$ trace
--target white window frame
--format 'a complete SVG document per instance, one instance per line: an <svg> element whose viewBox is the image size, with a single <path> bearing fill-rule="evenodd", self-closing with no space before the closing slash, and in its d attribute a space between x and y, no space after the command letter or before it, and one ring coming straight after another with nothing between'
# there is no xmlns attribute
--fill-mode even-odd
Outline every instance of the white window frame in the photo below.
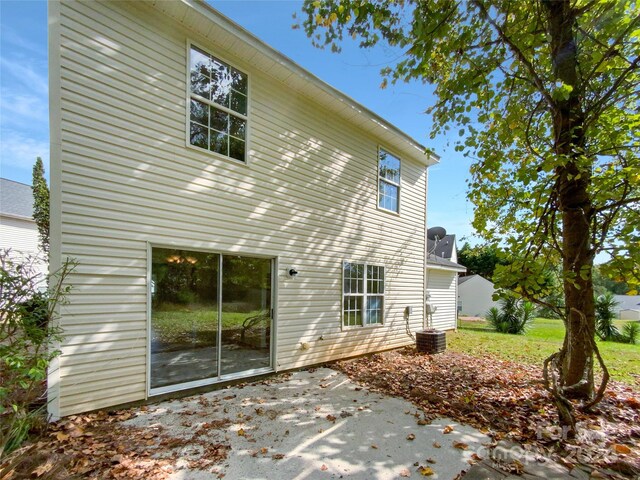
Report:
<svg viewBox="0 0 640 480"><path fill-rule="evenodd" d="M186 88L185 141L187 147L202 152L242 165L248 165L249 163L250 107L251 76L243 69L236 67L234 62L216 54L194 42L187 40L186 49ZM198 49L237 70L245 75L247 79L247 114L243 115L229 108L214 102L192 92L191 87L191 52L192 48ZM245 142L245 151L244 160L239 160L233 157L208 149L200 147L191 143L191 102L192 98L245 121L246 122L244 144Z"/></svg>
<svg viewBox="0 0 640 480"><path fill-rule="evenodd" d="M393 214L400 214L401 204L401 196L402 164L402 160L399 156L387 149L381 146L378 146L377 155L377 176L378 180L376 204L378 209ZM399 179L397 183L392 181L381 175L380 167L381 155L382 151L394 157L400 162L399 169ZM397 210L387 209L380 205L381 182L397 187Z"/></svg>
<svg viewBox="0 0 640 480"><path fill-rule="evenodd" d="M377 264L365 262L344 260L342 263L342 277L341 288L342 292L341 313L341 329L375 328L383 326L385 319L384 310L385 306L386 278L386 266L382 264ZM346 264L363 265L363 291L360 293L345 293L345 268ZM362 324L358 325L345 325L345 312L344 303L346 297L362 297ZM383 283L383 289L382 293L377 293L369 294L368 289L368 267L378 267L383 269L382 281ZM367 301L369 297L381 297L382 300L380 321L376 323L367 323Z"/></svg>

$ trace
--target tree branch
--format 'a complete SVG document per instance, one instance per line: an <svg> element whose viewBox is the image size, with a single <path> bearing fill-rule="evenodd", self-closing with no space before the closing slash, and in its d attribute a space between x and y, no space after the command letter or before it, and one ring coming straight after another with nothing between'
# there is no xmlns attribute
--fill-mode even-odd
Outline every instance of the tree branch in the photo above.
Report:
<svg viewBox="0 0 640 480"><path fill-rule="evenodd" d="M555 103L551 96L547 91L542 80L531 63L520 49L511 39L489 14L486 8L480 0L473 0L472 2L480 11L482 15L496 31L501 39L509 48L516 57L524 66L531 76L534 84L546 101L551 110L554 111L556 107Z"/></svg>

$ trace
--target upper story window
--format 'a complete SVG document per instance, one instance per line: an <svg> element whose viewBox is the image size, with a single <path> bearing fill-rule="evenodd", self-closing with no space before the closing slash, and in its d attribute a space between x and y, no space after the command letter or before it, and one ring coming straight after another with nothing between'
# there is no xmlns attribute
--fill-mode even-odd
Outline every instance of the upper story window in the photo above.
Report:
<svg viewBox="0 0 640 480"><path fill-rule="evenodd" d="M191 145L212 151L245 162L246 156L247 107L248 83L247 75L213 56L196 47L190 46L190 83L189 88L190 111L189 122L190 126L189 141Z"/></svg>
<svg viewBox="0 0 640 480"><path fill-rule="evenodd" d="M379 208L399 213L401 166L401 160L379 147L378 182L378 204Z"/></svg>

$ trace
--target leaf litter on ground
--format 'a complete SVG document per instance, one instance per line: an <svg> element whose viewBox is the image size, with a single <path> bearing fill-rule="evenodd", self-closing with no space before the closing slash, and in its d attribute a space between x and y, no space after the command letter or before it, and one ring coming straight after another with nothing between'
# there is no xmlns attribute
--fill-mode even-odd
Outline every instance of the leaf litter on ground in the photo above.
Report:
<svg viewBox="0 0 640 480"><path fill-rule="evenodd" d="M557 413L549 395L543 386L541 365L529 365L501 360L488 356L475 356L449 351L436 355L419 354L412 346L402 349L369 355L352 360L338 361L331 365L344 373L357 383L375 391L405 398L421 408L423 420L433 420L439 417L447 417L476 428L490 435L496 442L506 438L571 467L579 465L605 470L629 478L640 478L640 392L626 384L610 381L604 400L589 413L577 413L578 436L575 440L567 441L557 423ZM442 433L451 433L455 427L447 424ZM464 444L454 443L453 448L463 449Z"/></svg>

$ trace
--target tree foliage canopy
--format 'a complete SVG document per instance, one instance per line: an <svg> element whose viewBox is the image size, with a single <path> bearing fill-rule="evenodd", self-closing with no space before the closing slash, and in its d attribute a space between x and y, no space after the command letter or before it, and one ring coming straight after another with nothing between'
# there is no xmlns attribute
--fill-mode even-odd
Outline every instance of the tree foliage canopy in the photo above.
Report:
<svg viewBox="0 0 640 480"><path fill-rule="evenodd" d="M419 80L434 85L437 102L426 110L435 120L431 135L458 135L457 150L474 159L468 193L475 206L473 226L489 243L501 244L515 256L508 271L502 270L501 278L507 285L517 285L519 294L534 301L548 295L545 274L560 261L564 300L562 316L567 332L562 350L545 361L545 379L557 402L562 423L573 427L569 397L584 399L587 409L601 399L609 376L595 344L595 311L592 274L595 255L605 251L612 256L611 265L622 271L628 284L640 284L640 69L640 5L632 0L337 0L305 0L303 26L315 44L338 50L345 35L359 40L362 47L370 47L383 40L404 53L382 72L388 82ZM602 383L594 396L594 352L604 371Z"/></svg>
<svg viewBox="0 0 640 480"><path fill-rule="evenodd" d="M476 160L471 170L470 197L476 206L474 228L490 241L504 241L510 251L528 251L539 256L542 248L562 251L561 222L558 213L558 167L576 161L573 179L586 181L593 211L589 216L591 251L609 251L632 281L639 282L640 234L640 163L638 159L640 123L639 102L640 8L635 1L569 1L575 24L569 26L576 38L571 46L577 55L577 78L563 71L550 52L549 26L544 1L524 2L517 0L433 0L416 2L387 0L341 0L306 1L304 27L317 46L329 45L336 51L346 35L359 40L362 47L371 47L382 40L403 50L404 56L381 72L389 82L417 80L433 84L438 101L426 111L435 119L431 137L441 134L459 135L457 149ZM579 98L585 140L576 151L558 155L554 119L569 98ZM530 276L522 282L536 280Z"/></svg>
<svg viewBox="0 0 640 480"><path fill-rule="evenodd" d="M470 246L469 243L465 243L458 253L458 262L467 268L467 274L478 274L489 280L493 281L493 277L496 266L509 264L505 254L501 249L494 245L486 245Z"/></svg>

